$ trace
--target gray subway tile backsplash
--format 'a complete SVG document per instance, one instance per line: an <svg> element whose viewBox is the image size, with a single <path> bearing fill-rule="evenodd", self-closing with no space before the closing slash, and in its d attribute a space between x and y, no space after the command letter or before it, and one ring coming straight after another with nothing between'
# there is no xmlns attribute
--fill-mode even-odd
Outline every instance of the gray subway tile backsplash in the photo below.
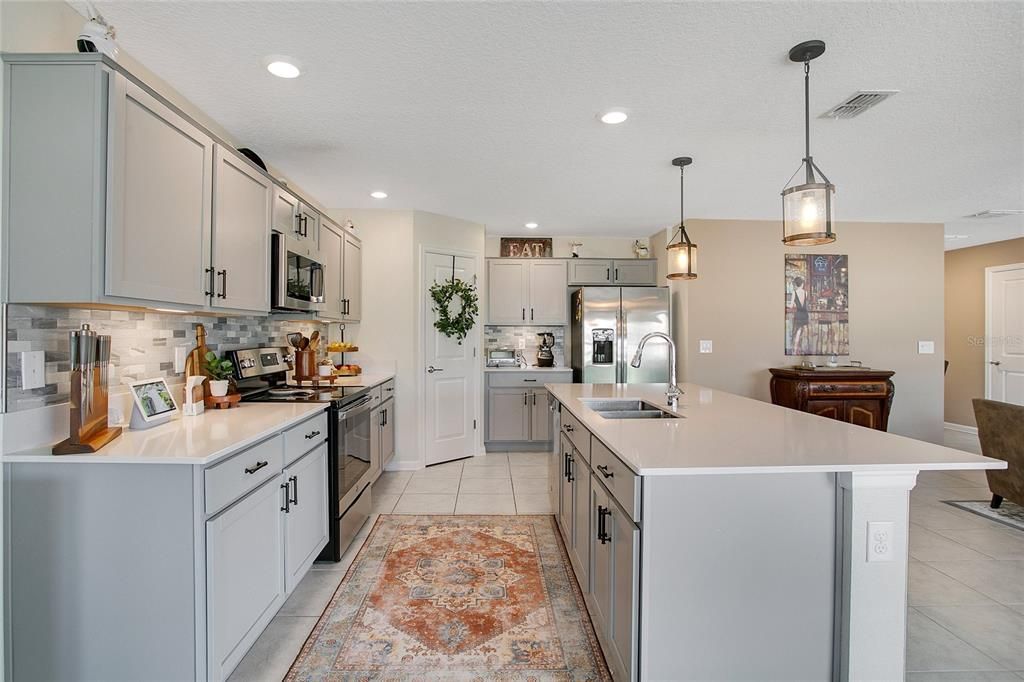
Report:
<svg viewBox="0 0 1024 682"><path fill-rule="evenodd" d="M33 305L7 305L6 410L12 412L68 402L70 389L70 368L68 360L68 332L86 322L96 332L112 336L111 362L114 366L111 391L118 392L128 382L153 377L168 377L174 384L184 379L173 371L174 351L175 346L193 347L195 324L205 324L208 348L219 352L247 347L287 345L286 334L293 331L300 331L306 335L319 327L324 334L324 325L310 322L298 323L262 316L219 317L151 312L83 309ZM21 374L20 354L24 351L43 351L45 355L45 385L42 389L20 389Z"/></svg>
<svg viewBox="0 0 1024 682"><path fill-rule="evenodd" d="M485 351L496 348L505 348L518 349L520 340L525 340L525 347L522 352L527 363L531 365L535 364L539 342L538 333L549 333L554 335L554 345L553 350L555 365L561 367L565 366L565 328L561 326L484 326L484 340L483 340Z"/></svg>

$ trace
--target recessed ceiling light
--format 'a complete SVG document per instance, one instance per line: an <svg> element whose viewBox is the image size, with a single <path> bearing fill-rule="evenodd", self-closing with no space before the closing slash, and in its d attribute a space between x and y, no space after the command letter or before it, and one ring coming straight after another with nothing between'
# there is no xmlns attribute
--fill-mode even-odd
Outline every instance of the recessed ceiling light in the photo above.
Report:
<svg viewBox="0 0 1024 682"><path fill-rule="evenodd" d="M627 120L628 116L626 112L619 110L611 110L600 115L600 121L606 124L614 125L619 124Z"/></svg>
<svg viewBox="0 0 1024 682"><path fill-rule="evenodd" d="M527 229L535 229L538 227L538 223L534 222L528 222L524 224Z"/></svg>
<svg viewBox="0 0 1024 682"><path fill-rule="evenodd" d="M273 55L268 57L264 60L264 64L269 72L274 75L282 78L291 79L298 77L301 73L300 69L296 61L288 57L277 55Z"/></svg>
<svg viewBox="0 0 1024 682"><path fill-rule="evenodd" d="M388 197L388 193L381 191L374 191L370 193L371 197L375 199L384 199Z"/></svg>

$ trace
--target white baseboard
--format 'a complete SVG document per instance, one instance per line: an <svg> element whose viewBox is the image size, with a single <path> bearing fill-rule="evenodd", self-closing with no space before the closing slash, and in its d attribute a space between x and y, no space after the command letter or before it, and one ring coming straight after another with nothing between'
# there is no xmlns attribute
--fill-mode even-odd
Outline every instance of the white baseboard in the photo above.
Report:
<svg viewBox="0 0 1024 682"><path fill-rule="evenodd" d="M415 471L424 468L421 462L397 461L393 460L389 464L385 466L385 471Z"/></svg>
<svg viewBox="0 0 1024 682"><path fill-rule="evenodd" d="M976 435L978 434L978 430L976 426L970 426L948 422L944 422L944 428L953 431Z"/></svg>

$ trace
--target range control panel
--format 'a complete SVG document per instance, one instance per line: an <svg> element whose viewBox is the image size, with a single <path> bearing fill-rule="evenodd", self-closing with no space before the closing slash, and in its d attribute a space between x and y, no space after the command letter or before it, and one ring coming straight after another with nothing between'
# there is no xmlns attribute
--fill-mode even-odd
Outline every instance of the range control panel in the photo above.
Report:
<svg viewBox="0 0 1024 682"><path fill-rule="evenodd" d="M239 378L249 378L291 370L291 362L293 358L292 349L285 347L269 347L266 348L242 349L230 352Z"/></svg>

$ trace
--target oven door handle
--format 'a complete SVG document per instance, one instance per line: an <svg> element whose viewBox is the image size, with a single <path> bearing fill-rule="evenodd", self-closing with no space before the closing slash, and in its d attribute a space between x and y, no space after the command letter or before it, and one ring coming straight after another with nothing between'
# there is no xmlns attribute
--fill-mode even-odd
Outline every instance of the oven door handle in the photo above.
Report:
<svg viewBox="0 0 1024 682"><path fill-rule="evenodd" d="M372 401L372 396L367 395L350 405L346 406L345 410L339 412L338 417L338 421L343 421L352 416L369 409Z"/></svg>

